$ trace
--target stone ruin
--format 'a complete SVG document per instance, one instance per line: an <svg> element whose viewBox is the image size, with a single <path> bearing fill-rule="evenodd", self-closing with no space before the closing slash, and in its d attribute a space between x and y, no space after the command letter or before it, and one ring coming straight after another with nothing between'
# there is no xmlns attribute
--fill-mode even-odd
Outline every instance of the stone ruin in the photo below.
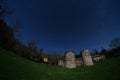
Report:
<svg viewBox="0 0 120 80"><path fill-rule="evenodd" d="M96 56L92 56L93 62L98 62L102 60L106 59L105 55L94 55Z"/></svg>
<svg viewBox="0 0 120 80"><path fill-rule="evenodd" d="M91 56L88 50L83 50L82 53L83 61L85 66L88 66L93 65L92 57Z"/></svg>
<svg viewBox="0 0 120 80"><path fill-rule="evenodd" d="M66 67L69 68L76 68L75 57L74 53L75 52L70 51L66 52Z"/></svg>
<svg viewBox="0 0 120 80"><path fill-rule="evenodd" d="M75 53L72 51L70 51L66 52L65 58L64 56L61 60L58 61L58 65L63 67L72 68L76 68L78 66L83 66L81 65L90 66L94 65L93 61L96 62L100 61L101 60L105 59L105 56L103 55L97 55L91 56L90 52L87 50L83 50L81 54L82 54L82 58L75 58Z"/></svg>

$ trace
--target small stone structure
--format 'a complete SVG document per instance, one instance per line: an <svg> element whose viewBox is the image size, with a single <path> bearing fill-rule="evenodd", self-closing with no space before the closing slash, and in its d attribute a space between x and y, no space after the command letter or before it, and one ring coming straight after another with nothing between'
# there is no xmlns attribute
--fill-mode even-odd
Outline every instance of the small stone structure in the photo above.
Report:
<svg viewBox="0 0 120 80"><path fill-rule="evenodd" d="M81 66L85 63L83 63L83 59L81 58L75 58L76 64L76 66Z"/></svg>
<svg viewBox="0 0 120 80"><path fill-rule="evenodd" d="M89 51L88 50L84 50L81 52L82 56L83 57L79 57L75 58L75 53L72 51L67 51L65 56L61 59L58 61L58 65L64 67L71 68L75 68L77 66L83 66L81 65L89 66L94 65L95 62L98 62L107 58L104 57L106 56L101 54L97 55L93 55L91 56ZM93 64L93 62L94 62L94 63Z"/></svg>
<svg viewBox="0 0 120 80"><path fill-rule="evenodd" d="M66 53L66 67L69 68L76 68L75 56L73 51L69 51L67 52Z"/></svg>
<svg viewBox="0 0 120 80"><path fill-rule="evenodd" d="M92 57L93 61L96 62L100 62L98 61L102 60L106 59L105 55L95 55L93 56Z"/></svg>
<svg viewBox="0 0 120 80"><path fill-rule="evenodd" d="M63 60L59 60L58 63L59 66L63 66L64 64Z"/></svg>
<svg viewBox="0 0 120 80"><path fill-rule="evenodd" d="M64 67L66 67L66 61L62 59L61 59L59 60L58 61L58 65Z"/></svg>
<svg viewBox="0 0 120 80"><path fill-rule="evenodd" d="M92 57L91 56L88 50L83 50L82 53L83 61L85 66L89 66L93 65Z"/></svg>

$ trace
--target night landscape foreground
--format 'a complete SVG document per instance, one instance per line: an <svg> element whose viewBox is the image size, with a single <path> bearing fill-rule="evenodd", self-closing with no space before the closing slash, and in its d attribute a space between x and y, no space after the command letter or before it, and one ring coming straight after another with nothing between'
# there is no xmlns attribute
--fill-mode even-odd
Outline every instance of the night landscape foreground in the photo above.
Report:
<svg viewBox="0 0 120 80"><path fill-rule="evenodd" d="M107 59L99 62L92 66L83 66L71 69L62 67L56 66L45 64L33 62L19 56L14 54L14 53L7 51L3 49L0 49L0 80L120 80L120 78L119 74L120 70L119 65L120 67L120 57Z"/></svg>

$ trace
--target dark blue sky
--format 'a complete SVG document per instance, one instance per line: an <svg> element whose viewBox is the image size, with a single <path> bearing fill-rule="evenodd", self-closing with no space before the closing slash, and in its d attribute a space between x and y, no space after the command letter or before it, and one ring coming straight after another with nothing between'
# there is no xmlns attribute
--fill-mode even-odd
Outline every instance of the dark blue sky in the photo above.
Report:
<svg viewBox="0 0 120 80"><path fill-rule="evenodd" d="M91 52L94 48L100 50L102 46L103 47L107 49L109 48L109 44L111 40L117 37L120 37L120 1L118 0L6 0L8 1L8 5L14 12L14 13L9 19L9 23L13 25L15 21L20 21L22 25L23 28L22 28L21 32L24 38L23 41L26 42L29 40L35 40L38 44L38 48L43 48L46 52L55 51L62 52L62 53L69 50L73 50L77 53L78 53L83 49L89 49Z"/></svg>

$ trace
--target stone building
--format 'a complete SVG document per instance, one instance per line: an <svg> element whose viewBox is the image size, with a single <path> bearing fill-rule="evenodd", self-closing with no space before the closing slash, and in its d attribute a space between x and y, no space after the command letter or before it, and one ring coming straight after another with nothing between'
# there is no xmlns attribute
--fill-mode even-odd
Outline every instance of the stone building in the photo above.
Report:
<svg viewBox="0 0 120 80"><path fill-rule="evenodd" d="M75 58L75 52L71 51L66 52L66 54L62 59L58 61L58 65L64 67L70 68L74 68L78 66L83 66L81 65L89 66L93 65L95 62L99 62L101 60L106 59L105 56L106 55L95 55L91 56L90 52L87 50L83 50L81 54L82 54L82 57Z"/></svg>
<svg viewBox="0 0 120 80"><path fill-rule="evenodd" d="M92 57L91 56L88 50L84 50L83 49L82 54L84 65L89 66L93 65Z"/></svg>
<svg viewBox="0 0 120 80"><path fill-rule="evenodd" d="M69 51L67 52L66 53L66 67L69 68L76 68L75 55L73 51Z"/></svg>
<svg viewBox="0 0 120 80"><path fill-rule="evenodd" d="M105 55L96 55L92 56L92 58L94 62L98 62L102 60L106 59Z"/></svg>

